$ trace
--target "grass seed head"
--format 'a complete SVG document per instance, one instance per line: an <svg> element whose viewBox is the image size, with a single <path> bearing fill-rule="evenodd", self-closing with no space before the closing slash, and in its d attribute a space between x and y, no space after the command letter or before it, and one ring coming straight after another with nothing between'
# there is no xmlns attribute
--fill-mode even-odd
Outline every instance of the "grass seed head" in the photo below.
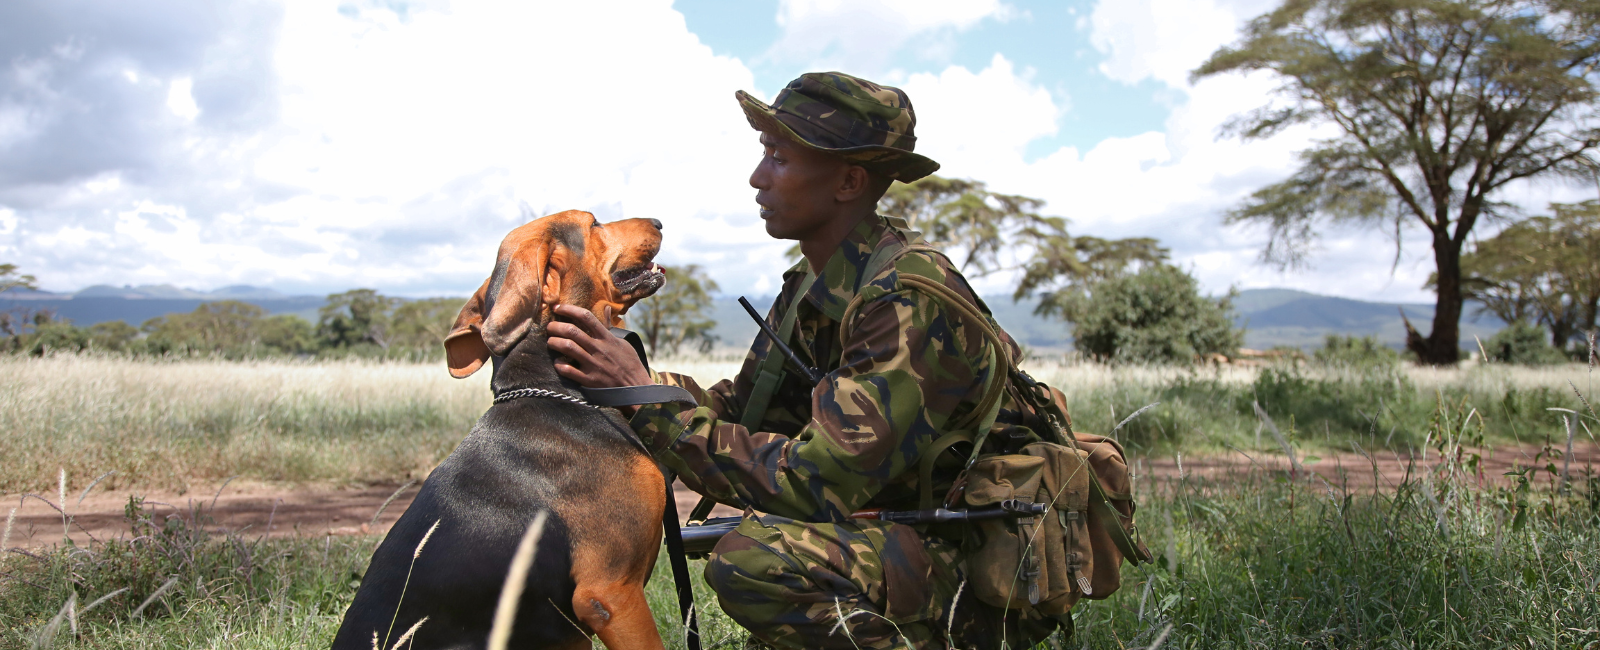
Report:
<svg viewBox="0 0 1600 650"><path fill-rule="evenodd" d="M415 549L413 555L414 560L419 558L425 546L440 524L441 520L436 520L434 524L430 527Z"/></svg>

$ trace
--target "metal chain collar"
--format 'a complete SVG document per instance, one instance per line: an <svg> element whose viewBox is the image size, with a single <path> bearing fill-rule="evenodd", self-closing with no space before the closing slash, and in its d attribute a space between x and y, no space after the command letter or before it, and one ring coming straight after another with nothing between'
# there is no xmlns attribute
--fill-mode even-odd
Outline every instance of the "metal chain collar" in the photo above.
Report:
<svg viewBox="0 0 1600 650"><path fill-rule="evenodd" d="M532 397L536 397L557 399L584 406L597 409L602 408L584 400L565 393L535 388L521 388L503 392L496 395L493 403L498 404L517 399Z"/></svg>

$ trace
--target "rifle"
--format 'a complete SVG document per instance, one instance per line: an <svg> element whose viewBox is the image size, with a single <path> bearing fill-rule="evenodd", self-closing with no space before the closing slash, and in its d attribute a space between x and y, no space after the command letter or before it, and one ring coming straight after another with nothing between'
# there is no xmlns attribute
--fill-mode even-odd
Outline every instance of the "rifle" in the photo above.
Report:
<svg viewBox="0 0 1600 650"><path fill-rule="evenodd" d="M879 509L862 510L851 514L849 518L886 521L911 525L937 523L965 522L1001 518L1018 518L1039 516L1048 512L1050 505L1012 499L1003 501L998 505L986 508L954 511L943 508L907 511L886 511ZM702 557L709 553L724 536L735 529L742 519L741 517L717 517L698 523L691 523L681 528L684 552L691 557Z"/></svg>
<svg viewBox="0 0 1600 650"><path fill-rule="evenodd" d="M805 377L808 386L814 386L821 382L822 376L817 370L804 364L794 351L788 347L759 314L746 298L740 296L738 301L753 319L775 348L783 354L798 370ZM797 294L795 300L802 299Z"/></svg>

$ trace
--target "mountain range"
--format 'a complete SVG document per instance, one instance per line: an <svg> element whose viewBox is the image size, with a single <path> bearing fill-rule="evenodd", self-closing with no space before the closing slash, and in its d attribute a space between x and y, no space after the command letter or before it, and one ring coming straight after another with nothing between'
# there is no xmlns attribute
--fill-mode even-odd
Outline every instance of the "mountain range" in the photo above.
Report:
<svg viewBox="0 0 1600 650"><path fill-rule="evenodd" d="M1308 349L1320 346L1326 334L1375 335L1384 344L1398 348L1404 343L1403 313L1419 331L1429 331L1434 305L1369 302L1286 289L1253 289L1241 291L1234 301L1237 324L1246 328L1245 347L1263 349L1281 345ZM238 300L258 305L270 314L290 313L315 321L325 296L289 295L267 288L236 284L207 292L170 285L113 286L97 284L69 294L19 289L0 293L0 310L49 309L81 326L117 319L137 326L148 319L170 313L193 311L199 304L219 300ZM985 297L998 322L1021 343L1039 352L1070 350L1071 339L1069 327L1059 320L1034 316L1035 300L1014 302L1007 296ZM719 347L742 348L756 336L757 328L731 295L715 299L713 315ZM1463 348L1475 348L1474 336L1485 340L1505 324L1469 302L1461 325ZM751 299L763 314L770 304L772 296Z"/></svg>

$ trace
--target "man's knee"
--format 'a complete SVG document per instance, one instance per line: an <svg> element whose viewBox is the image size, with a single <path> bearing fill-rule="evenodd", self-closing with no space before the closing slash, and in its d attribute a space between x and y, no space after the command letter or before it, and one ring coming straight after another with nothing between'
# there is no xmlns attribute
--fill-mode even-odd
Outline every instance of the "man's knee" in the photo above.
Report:
<svg viewBox="0 0 1600 650"><path fill-rule="evenodd" d="M726 614L761 638L785 647L927 647L935 618L937 591L926 581L939 579L925 568L928 556L919 537L908 529L900 531L887 524L813 524L772 517L748 520L719 543L706 567L705 578L716 594Z"/></svg>

